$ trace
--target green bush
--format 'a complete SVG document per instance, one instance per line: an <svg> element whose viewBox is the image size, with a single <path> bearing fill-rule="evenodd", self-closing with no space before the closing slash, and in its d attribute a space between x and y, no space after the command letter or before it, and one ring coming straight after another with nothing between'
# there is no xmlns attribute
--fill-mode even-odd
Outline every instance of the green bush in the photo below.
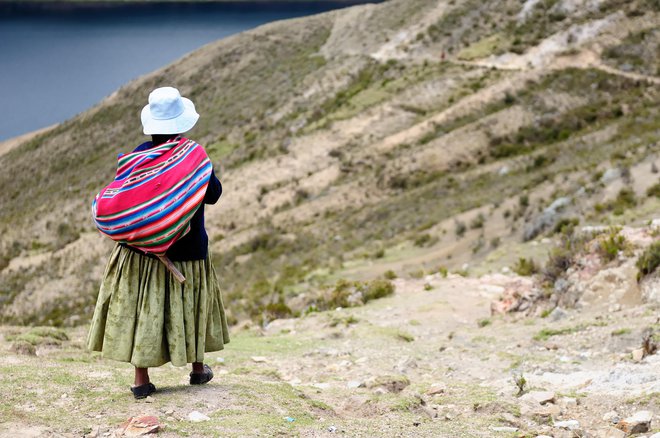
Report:
<svg viewBox="0 0 660 438"><path fill-rule="evenodd" d="M647 189L646 193L648 197L653 197L660 198L660 182L659 182L654 185L650 187Z"/></svg>
<svg viewBox="0 0 660 438"><path fill-rule="evenodd" d="M580 218L561 218L556 224L553 229L552 234L562 233L563 234L572 234L577 226L580 222Z"/></svg>
<svg viewBox="0 0 660 438"><path fill-rule="evenodd" d="M646 249L639 258L636 264L639 271L637 277L638 281L644 277L652 274L660 265L660 242L655 242Z"/></svg>
<svg viewBox="0 0 660 438"><path fill-rule="evenodd" d="M614 229L609 232L606 236L602 236L598 241L597 253L607 262L614 260L620 252L627 250L629 246L624 236L618 234L618 230Z"/></svg>
<svg viewBox="0 0 660 438"><path fill-rule="evenodd" d="M483 228L484 227L485 219L484 215L480 212L470 223L470 228L473 229Z"/></svg>
<svg viewBox="0 0 660 438"><path fill-rule="evenodd" d="M349 300L354 294L360 297L362 305L372 300L385 297L393 294L395 289L393 284L389 280L383 279L376 279L369 282L351 281L340 279L336 284L331 294L329 299L325 304L324 308L329 309L339 307L350 307L361 304L358 301Z"/></svg>
<svg viewBox="0 0 660 438"><path fill-rule="evenodd" d="M634 192L628 188L622 188L619 193L615 199L605 203L606 204L596 204L595 208L596 212L601 213L608 211L612 211L614 215L620 216L628 209L636 206L637 202Z"/></svg>
<svg viewBox="0 0 660 438"><path fill-rule="evenodd" d="M533 259L529 259L520 257L512 269L516 274L523 276L530 276L535 274L539 272L539 268Z"/></svg>
<svg viewBox="0 0 660 438"><path fill-rule="evenodd" d="M388 280L392 280L397 278L397 274L392 270L387 270L383 275L384 278Z"/></svg>
<svg viewBox="0 0 660 438"><path fill-rule="evenodd" d="M365 303L371 300L381 298L392 295L395 289L393 284L389 280L376 279L368 283L364 295Z"/></svg>
<svg viewBox="0 0 660 438"><path fill-rule="evenodd" d="M455 224L455 232L457 237L463 237L467 229L465 223L460 221L456 221Z"/></svg>

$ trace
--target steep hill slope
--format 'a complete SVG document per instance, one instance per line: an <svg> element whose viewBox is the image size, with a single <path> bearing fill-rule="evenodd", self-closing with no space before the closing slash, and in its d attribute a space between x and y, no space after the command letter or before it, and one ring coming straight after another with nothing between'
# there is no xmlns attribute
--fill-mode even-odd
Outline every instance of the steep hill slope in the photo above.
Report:
<svg viewBox="0 0 660 438"><path fill-rule="evenodd" d="M5 322L75 324L88 319L110 244L93 231L88 207L94 193L113 177L114 157L142 141L138 114L151 88L172 84L195 101L202 118L190 135L207 147L226 189L218 208L209 208L207 220L214 260L227 290L227 305L236 320L251 316L266 320L326 305L315 293L343 278L369 279L388 270L418 275L420 270L469 268L484 261L481 269L498 269L515 261L521 240L539 239L537 259L548 250L541 238L554 232L560 219L599 224L646 221L659 212L657 161L659 128L658 4L653 0L474 1L396 0L276 23L208 45L177 62L124 86L91 110L13 148L2 148L0 183L0 268L0 315Z"/></svg>

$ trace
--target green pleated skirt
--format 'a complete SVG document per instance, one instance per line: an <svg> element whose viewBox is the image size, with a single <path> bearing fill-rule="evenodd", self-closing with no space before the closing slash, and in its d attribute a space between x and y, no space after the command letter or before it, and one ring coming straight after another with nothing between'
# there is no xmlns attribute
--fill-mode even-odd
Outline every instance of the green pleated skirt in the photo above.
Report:
<svg viewBox="0 0 660 438"><path fill-rule="evenodd" d="M209 256L204 260L173 262L187 280L181 285L158 259L145 256L117 244L110 256L101 285L87 340L88 349L101 352L104 358L131 363L137 367L156 367L171 361L174 366L182 366L194 362L204 362L204 353L222 350L229 341L228 330L221 293L214 268Z"/></svg>

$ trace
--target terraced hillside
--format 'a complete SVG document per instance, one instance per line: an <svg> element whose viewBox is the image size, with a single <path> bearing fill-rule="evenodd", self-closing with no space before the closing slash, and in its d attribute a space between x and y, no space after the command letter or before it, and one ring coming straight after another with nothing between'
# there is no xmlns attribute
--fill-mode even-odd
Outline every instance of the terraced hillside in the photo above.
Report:
<svg viewBox="0 0 660 438"><path fill-rule="evenodd" d="M151 88L171 84L195 101L202 118L190 135L206 146L226 190L218 206L207 211L213 258L226 290L226 303L234 321L251 318L263 321L331 306L326 294L342 279L369 280L389 271L409 277L444 269L477 273L512 265L521 256L542 259L549 249L543 238L570 224L640 223L659 215L658 178L660 80L657 0L496 0L391 0L382 4L354 7L317 16L275 23L213 43L158 71L125 85L92 109L30 139L0 147L0 187L0 316L5 323L76 325L89 319L110 244L96 233L88 214L92 196L114 175L114 157L143 141L138 114ZM539 245L520 245L533 238Z"/></svg>

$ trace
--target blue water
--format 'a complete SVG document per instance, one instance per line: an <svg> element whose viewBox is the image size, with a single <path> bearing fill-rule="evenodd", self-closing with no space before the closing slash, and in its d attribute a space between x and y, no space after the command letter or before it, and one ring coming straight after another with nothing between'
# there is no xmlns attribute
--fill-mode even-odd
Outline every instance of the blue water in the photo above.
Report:
<svg viewBox="0 0 660 438"><path fill-rule="evenodd" d="M9 138L63 121L89 108L128 81L172 62L187 53L215 40L276 20L313 14L369 1L339 2L328 1L284 2L202 3L161 3L109 5L98 4L73 6L64 4L39 5L0 3L0 140Z"/></svg>

